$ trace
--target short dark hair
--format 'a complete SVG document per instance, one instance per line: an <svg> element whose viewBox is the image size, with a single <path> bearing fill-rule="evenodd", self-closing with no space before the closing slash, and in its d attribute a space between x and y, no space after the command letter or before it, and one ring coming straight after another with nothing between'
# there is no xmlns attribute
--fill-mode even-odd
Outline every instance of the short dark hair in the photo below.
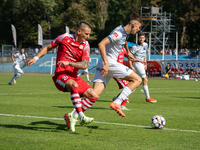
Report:
<svg viewBox="0 0 200 150"><path fill-rule="evenodd" d="M131 24L131 21L135 20L141 23L142 24L143 23L142 19L138 13L135 12L131 14L128 19L128 24Z"/></svg>
<svg viewBox="0 0 200 150"><path fill-rule="evenodd" d="M145 36L145 34L141 32L140 34L139 32L139 37L142 36L146 37Z"/></svg>
<svg viewBox="0 0 200 150"><path fill-rule="evenodd" d="M84 22L79 22L81 23L77 24L77 29L79 29L83 30L87 28L90 28L91 30L91 27L88 23Z"/></svg>

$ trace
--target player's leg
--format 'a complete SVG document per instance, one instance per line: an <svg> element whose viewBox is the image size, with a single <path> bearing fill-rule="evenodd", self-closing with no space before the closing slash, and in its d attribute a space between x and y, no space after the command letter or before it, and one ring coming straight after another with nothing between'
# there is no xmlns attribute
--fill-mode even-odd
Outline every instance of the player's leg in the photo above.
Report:
<svg viewBox="0 0 200 150"><path fill-rule="evenodd" d="M113 77L128 81L130 82L124 88L120 94L117 99L110 104L110 107L116 111L120 116L125 117L125 115L122 111L121 109L121 105L122 101L126 99L134 90L137 87L142 83L142 79L128 67L124 65L119 63L114 62L111 64L109 64L109 68L108 75Z"/></svg>
<svg viewBox="0 0 200 150"><path fill-rule="evenodd" d="M20 67L18 66L20 65L15 65L16 72L15 77L13 80L13 81L16 85L16 79L23 75L24 73Z"/></svg>
<svg viewBox="0 0 200 150"><path fill-rule="evenodd" d="M114 77L113 78L117 83L119 87L119 89L121 89L125 87L129 82L121 79L118 79ZM129 96L121 103L121 109L124 110L128 110L130 109L126 108L125 104L128 102ZM113 101L117 99L118 95L119 96L121 92L117 95L117 97L113 97Z"/></svg>
<svg viewBox="0 0 200 150"><path fill-rule="evenodd" d="M74 79L73 77L65 75L56 75L52 77L54 78L53 79L54 83L58 90L65 92L70 92L71 94L71 100L74 106L74 107L78 113L78 117L79 117L81 121L81 119L84 115L82 109L81 99L79 93L79 89L78 85ZM70 113L66 114L65 113L64 117L66 121L67 127L73 131L73 132L75 131L75 127L77 120L77 118L74 118L72 114Z"/></svg>
<svg viewBox="0 0 200 150"><path fill-rule="evenodd" d="M148 84L147 86L148 81L147 77L143 77L145 78L142 78L143 82L143 90L145 94L146 98L146 102L154 103L158 102L150 97L149 93Z"/></svg>
<svg viewBox="0 0 200 150"><path fill-rule="evenodd" d="M88 82L91 82L89 78L89 72L86 72L86 77Z"/></svg>
<svg viewBox="0 0 200 150"><path fill-rule="evenodd" d="M99 96L94 92L93 88L89 85L82 79L78 77L76 80L77 84L78 82L79 88L79 93L81 97L85 97L82 100L82 110L83 112L87 110L89 108L95 103ZM84 117L84 121L82 118L82 124L86 124L91 122L95 119L92 118ZM78 116L77 111L74 111L73 116L76 117Z"/></svg>
<svg viewBox="0 0 200 150"><path fill-rule="evenodd" d="M15 68L15 64L13 64L14 74L14 75L11 79L8 84L11 85L12 85L12 81L14 81L14 79L16 76L18 72L19 71ZM16 80L14 83L16 84Z"/></svg>
<svg viewBox="0 0 200 150"><path fill-rule="evenodd" d="M117 99L110 104L110 107L116 111L117 113L123 117L125 117L125 115L121 110L121 104L135 89L142 83L142 79L134 72L132 70L132 73L128 76L124 77L123 80L125 80L129 81L129 82L125 88L124 86L124 88L120 94Z"/></svg>
<svg viewBox="0 0 200 150"><path fill-rule="evenodd" d="M87 67L84 71L86 73L86 77L88 82L91 82L89 78L89 74L88 69Z"/></svg>
<svg viewBox="0 0 200 150"><path fill-rule="evenodd" d="M146 101L149 102L154 103L157 101L155 100L154 100L149 96L149 92L148 85L147 86L148 81L145 70L145 68L144 64L140 63L136 62L138 63L134 63L134 66L136 70L136 73L142 78L143 86L143 90L146 96Z"/></svg>

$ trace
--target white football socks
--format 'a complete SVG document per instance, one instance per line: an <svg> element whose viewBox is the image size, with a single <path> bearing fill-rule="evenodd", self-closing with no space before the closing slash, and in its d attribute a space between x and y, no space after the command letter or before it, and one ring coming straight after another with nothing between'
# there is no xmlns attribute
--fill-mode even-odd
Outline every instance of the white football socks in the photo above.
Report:
<svg viewBox="0 0 200 150"><path fill-rule="evenodd" d="M86 73L87 81L89 81L89 75L87 74Z"/></svg>
<svg viewBox="0 0 200 150"><path fill-rule="evenodd" d="M149 93L148 86L143 86L143 90L146 96L146 99L149 99L150 98Z"/></svg>
<svg viewBox="0 0 200 150"><path fill-rule="evenodd" d="M114 103L119 104L121 104L123 100L124 100L128 97L126 96L129 96L132 92L129 87L125 86L127 87L124 87L124 88L120 94L114 102Z"/></svg>

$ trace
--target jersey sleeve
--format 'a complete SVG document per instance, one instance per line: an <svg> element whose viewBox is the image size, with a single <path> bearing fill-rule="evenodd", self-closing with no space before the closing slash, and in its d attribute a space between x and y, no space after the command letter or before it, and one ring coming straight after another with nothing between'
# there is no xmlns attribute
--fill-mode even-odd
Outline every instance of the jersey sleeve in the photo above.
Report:
<svg viewBox="0 0 200 150"><path fill-rule="evenodd" d="M134 55L137 51L137 47L135 46L132 47L130 52Z"/></svg>
<svg viewBox="0 0 200 150"><path fill-rule="evenodd" d="M17 58L19 55L18 51L16 54L15 52L14 56L13 54L14 58Z"/></svg>
<svg viewBox="0 0 200 150"><path fill-rule="evenodd" d="M86 40L86 44L83 50L82 59L85 59L89 61L90 59L90 46L88 42Z"/></svg>
<svg viewBox="0 0 200 150"><path fill-rule="evenodd" d="M107 36L110 41L110 43L118 41L122 39L122 33L117 31L115 32L114 32L108 36Z"/></svg>
<svg viewBox="0 0 200 150"><path fill-rule="evenodd" d="M26 58L25 54L24 53L22 59L25 60Z"/></svg>
<svg viewBox="0 0 200 150"><path fill-rule="evenodd" d="M68 33L64 33L66 34L63 34L57 37L56 39L51 42L52 47L57 47L61 42L64 37L67 36Z"/></svg>

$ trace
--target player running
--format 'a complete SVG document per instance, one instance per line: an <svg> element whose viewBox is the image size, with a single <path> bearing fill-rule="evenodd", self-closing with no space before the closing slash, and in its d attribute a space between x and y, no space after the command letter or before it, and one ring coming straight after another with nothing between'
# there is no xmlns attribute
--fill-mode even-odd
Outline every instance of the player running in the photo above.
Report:
<svg viewBox="0 0 200 150"><path fill-rule="evenodd" d="M41 50L34 58L30 60L28 64L31 65L35 63L38 59L44 55L50 50L58 46L55 74L53 78L54 83L58 90L65 92L71 92L71 100L74 106L75 110L73 113L68 113L64 115L68 129L71 129L74 133L77 120L78 122L77 117L82 125L90 123L95 119L91 118L85 116L83 112L92 106L98 98L98 95L94 91L90 85L78 76L78 69L85 69L88 67L88 63L90 56L90 48L89 44L87 40L85 40L89 38L91 31L90 25L84 22L82 22L77 25L77 29L75 34L70 34L66 33L57 37L57 38L48 45ZM84 97L81 101L80 97Z"/></svg>
<svg viewBox="0 0 200 150"><path fill-rule="evenodd" d="M93 82L94 82L94 91L99 95L101 94L107 85L109 81L112 77L125 80L130 82L124 88L116 100L111 103L110 106L113 109L120 115L125 118L125 114L122 112L121 108L121 104L132 92L132 91L142 83L142 79L132 70L128 67L118 62L117 63L118 56L123 46L124 45L127 51L128 57L128 59L132 59L130 60L135 61L143 62L135 59L130 52L128 48L127 41L129 34L136 34L140 29L141 24L142 26L142 20L138 13L133 13L129 16L128 20L128 24L124 26L122 25L121 25L117 27L106 37L98 44L101 56L101 57L98 62L95 75Z"/></svg>
<svg viewBox="0 0 200 150"><path fill-rule="evenodd" d="M8 84L11 85L12 85L12 81L13 81L15 85L16 83L16 79L23 75L24 73L22 69L25 65L26 61L26 57L24 53L25 50L22 48L21 51L16 53L11 57L14 64L13 63L14 72L14 76L13 76Z"/></svg>
<svg viewBox="0 0 200 150"><path fill-rule="evenodd" d="M84 71L86 73L86 77L88 82L92 82L91 81L89 78L89 72L87 67L86 69L82 71L82 72L77 75L80 76L83 74L84 74ZM88 64L90 67L91 63L91 59L90 57Z"/></svg>
<svg viewBox="0 0 200 150"><path fill-rule="evenodd" d="M147 86L148 80L146 75L146 71L144 70L147 70L147 64L144 64L140 62L134 62L132 67L132 63L128 63L130 64L130 68L134 70L136 70L136 72L142 79L143 86L143 90L146 96L146 102L154 103L158 102L157 101L151 98L149 94L148 84ZM134 56L135 58L139 60L144 61L146 62L147 54L148 45L145 41L145 35L144 33L140 33L139 36L139 42L132 47L130 51Z"/></svg>

